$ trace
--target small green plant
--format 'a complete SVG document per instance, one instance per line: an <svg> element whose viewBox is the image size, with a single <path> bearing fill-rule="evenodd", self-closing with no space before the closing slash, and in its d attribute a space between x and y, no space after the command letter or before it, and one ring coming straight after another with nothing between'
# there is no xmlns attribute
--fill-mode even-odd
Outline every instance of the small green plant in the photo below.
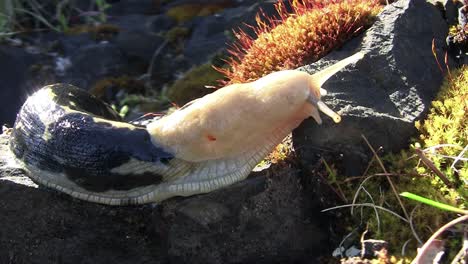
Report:
<svg viewBox="0 0 468 264"><path fill-rule="evenodd" d="M99 20L101 23L105 23L107 20L107 16L105 12L107 9L111 7L112 6L105 1L107 0L95 0L95 3L97 7Z"/></svg>
<svg viewBox="0 0 468 264"><path fill-rule="evenodd" d="M423 203L439 209L456 213L467 214L468 214L468 211L460 209L456 207L443 203L438 202L418 195L408 192L404 192L400 194L403 197Z"/></svg>
<svg viewBox="0 0 468 264"><path fill-rule="evenodd" d="M85 17L89 23L93 23L98 22L103 24L107 18L105 11L111 6L104 0L94 0L96 11L82 11L74 6L74 1L65 0L63 1L58 1L56 5L52 7L45 3L35 0L24 1L16 0L5 0L0 3L0 38L6 36L14 35L15 31L32 30L41 30L45 27L56 32L65 32L69 30L71 25L70 20L70 16ZM97 15L97 19L92 18Z"/></svg>

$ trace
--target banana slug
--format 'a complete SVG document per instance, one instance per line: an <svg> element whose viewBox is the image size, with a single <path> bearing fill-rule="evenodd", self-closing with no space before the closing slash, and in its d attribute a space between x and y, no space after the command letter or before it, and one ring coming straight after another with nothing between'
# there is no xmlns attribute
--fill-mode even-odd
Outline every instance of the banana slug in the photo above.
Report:
<svg viewBox="0 0 468 264"><path fill-rule="evenodd" d="M113 205L141 204L160 201L175 196L186 196L209 192L245 179L251 171L276 145L305 119L312 116L318 124L322 122L319 111L329 116L336 122L340 122L340 116L327 107L319 98L327 92L320 87L330 77L347 65L363 57L363 53L357 53L313 75L295 70L288 70L272 73L250 83L232 84L196 100L171 114L143 126L125 122L105 103L75 86L64 84L56 84L43 87L28 98L17 115L10 139L10 148L13 158L35 182L83 200L97 203Z"/></svg>

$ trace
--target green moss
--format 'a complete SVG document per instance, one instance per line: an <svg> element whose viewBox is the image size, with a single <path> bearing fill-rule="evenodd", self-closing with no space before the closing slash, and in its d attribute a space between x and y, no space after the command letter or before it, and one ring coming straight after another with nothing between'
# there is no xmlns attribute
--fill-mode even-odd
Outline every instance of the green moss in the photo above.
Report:
<svg viewBox="0 0 468 264"><path fill-rule="evenodd" d="M204 86L213 86L217 85L217 81L223 77L220 73L213 69L210 63L208 63L197 67L193 68L187 72L183 78L176 81L168 90L167 95L170 100L176 104L181 106L192 100L212 92L215 89L209 89Z"/></svg>
<svg viewBox="0 0 468 264"><path fill-rule="evenodd" d="M179 39L183 39L187 37L189 35L190 31L188 28L184 27L173 27L173 28L166 32L165 35L165 39L170 43L174 43L178 41Z"/></svg>
<svg viewBox="0 0 468 264"><path fill-rule="evenodd" d="M382 157L386 170L392 174L391 179L399 193L404 192L410 192L427 198L463 209L467 209L467 201L468 163L466 159L468 155L468 151L461 157L466 160L460 160L452 166L455 159L468 144L468 66L464 66L447 77L425 120L415 124L420 133L419 138L414 140L409 149L395 154L388 154ZM346 223L352 229L365 223L369 231L367 237L386 240L389 244L390 254L399 255L405 242L409 241L406 247L406 256L415 256L418 244L415 233L423 243L440 227L455 217L454 213L445 211L411 200L402 198L403 205L412 219L413 231L408 223L386 212L366 207L361 210L355 210L351 221ZM358 178L353 181L341 178L334 182L330 182L336 189L341 191L350 204L354 197L356 203L372 203L386 208L404 217L405 215L385 176L377 175L384 172L375 160L364 178ZM415 153L415 148L421 149L426 157L431 160L438 169L446 175L452 186L448 186L430 169L423 164ZM447 241L446 245L451 245L455 252L461 247L461 240L459 236Z"/></svg>
<svg viewBox="0 0 468 264"><path fill-rule="evenodd" d="M468 145L468 66L465 66L451 74L452 78L447 78L442 87L436 101L432 102L432 107L428 116L423 122L417 122L416 126L421 133L419 145L423 149L431 148L431 150L425 152L429 159L433 162L435 166L445 174L450 182L454 185L456 190L451 190L444 186L438 177L429 169L421 165L417 167L418 172L422 174L427 173L434 179L434 182L438 187L447 189L446 194L448 198L452 198L459 199L459 205L466 209L467 207L468 191L466 187L468 182L468 163L466 159L468 156L468 150L465 149L465 153L460 157L466 161L456 159Z"/></svg>

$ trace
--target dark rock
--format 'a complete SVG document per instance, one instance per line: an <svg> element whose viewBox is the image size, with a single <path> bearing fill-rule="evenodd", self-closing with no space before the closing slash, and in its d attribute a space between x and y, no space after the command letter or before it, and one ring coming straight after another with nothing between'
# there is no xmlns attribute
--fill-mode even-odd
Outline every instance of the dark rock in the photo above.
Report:
<svg viewBox="0 0 468 264"><path fill-rule="evenodd" d="M95 41L91 39L88 33L80 33L82 34L70 35L64 35L60 36L57 40L59 44L58 43L58 48L61 53L65 56L70 56L76 52L80 47L91 45L95 43Z"/></svg>
<svg viewBox="0 0 468 264"><path fill-rule="evenodd" d="M113 207L94 204L74 199L66 195L35 185L20 169L8 162L10 155L7 149L8 135L4 134L0 136L0 223L0 263L212 263L311 263L318 256L328 252L324 224L319 222L318 209L308 207L298 177L298 169L282 167L251 174L249 178L226 188L211 193L184 198L174 198L160 204L129 207Z"/></svg>
<svg viewBox="0 0 468 264"><path fill-rule="evenodd" d="M445 16L446 20L449 25L456 25L458 22L458 10L462 5L459 1L447 0L446 0L444 4L445 12Z"/></svg>
<svg viewBox="0 0 468 264"><path fill-rule="evenodd" d="M0 104L1 108L0 115L0 124L6 124L13 125L16 114L27 95L31 93L33 87L28 85L28 80L30 77L30 66L36 63L37 59L37 56L30 54L19 48L6 46L0 46Z"/></svg>
<svg viewBox="0 0 468 264"><path fill-rule="evenodd" d="M195 23L191 37L187 42L184 52L185 57L192 63L197 65L202 64L208 61L216 54L225 50L227 44L234 42L229 36L233 29L237 29L245 24L254 25L255 21L255 16L261 7L266 14L274 14L274 8L273 3L264 3L260 4L256 3L257 4L239 6L239 7L225 9L223 12L211 16L200 18L198 23Z"/></svg>
<svg viewBox="0 0 468 264"><path fill-rule="evenodd" d="M159 9L159 1L153 0L121 0L118 2L112 4L110 8L106 10L106 14L110 16L116 16L132 14L142 14L146 15L158 13Z"/></svg>
<svg viewBox="0 0 468 264"><path fill-rule="evenodd" d="M310 164L317 160L318 156L326 153L343 154L339 158L343 161L347 174L360 175L369 160L369 150L362 139L361 134L366 136L375 148L382 146L386 151L397 151L408 146L409 138L415 134L414 122L423 118L439 88L443 77L432 53L431 45L434 40L439 60L443 63L447 25L435 7L425 1L411 0L402 0L384 8L374 25L361 37L350 42L341 49L331 53L319 61L300 69L312 73L316 72L323 68L360 50L366 53L365 58L354 65L350 65L325 83L323 87L331 94L323 100L333 109L338 111L343 117L341 123L335 124L328 118L324 118L324 124L319 126L311 119L306 120L294 133L294 144L304 164Z"/></svg>
<svg viewBox="0 0 468 264"><path fill-rule="evenodd" d="M146 25L149 31L155 33L168 30L175 25L175 21L169 17L165 15L160 15L156 16L148 17Z"/></svg>
<svg viewBox="0 0 468 264"><path fill-rule="evenodd" d="M158 15L148 16L137 14L128 15L110 18L108 22L118 27L123 31L136 31L147 32L150 34L155 34L169 29L176 23L171 18L165 15Z"/></svg>
<svg viewBox="0 0 468 264"><path fill-rule="evenodd" d="M171 19L163 15L149 16L135 14L112 18L109 22L117 26L120 30L115 40L116 45L123 51L123 53L136 63L138 63L147 67L150 63L152 56L157 49L164 43L165 39L162 32L169 29L174 23Z"/></svg>
<svg viewBox="0 0 468 264"><path fill-rule="evenodd" d="M164 42L164 38L155 34L152 34L146 31L132 31L122 30L118 35L116 41L116 45L128 56L135 57L149 64L150 59L152 55L159 46Z"/></svg>
<svg viewBox="0 0 468 264"><path fill-rule="evenodd" d="M166 6L165 4L164 9L165 10L178 6L193 5L218 5L231 6L236 4L236 1L230 0L177 0L169 2Z"/></svg>
<svg viewBox="0 0 468 264"><path fill-rule="evenodd" d="M59 81L69 83L82 88L89 89L94 82L105 77L113 77L121 75L124 73L131 74L132 70L128 65L126 58L119 48L110 43L102 42L102 43L87 45L76 50L74 54L70 57L71 65Z"/></svg>

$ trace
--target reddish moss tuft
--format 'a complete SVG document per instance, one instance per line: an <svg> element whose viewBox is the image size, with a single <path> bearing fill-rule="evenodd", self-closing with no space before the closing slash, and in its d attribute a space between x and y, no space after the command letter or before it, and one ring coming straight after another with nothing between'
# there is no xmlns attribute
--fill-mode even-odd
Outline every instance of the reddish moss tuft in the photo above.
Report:
<svg viewBox="0 0 468 264"><path fill-rule="evenodd" d="M345 41L358 34L371 24L375 15L379 12L381 7L378 0L291 0L291 6L292 12L287 10L286 6L281 1L276 4L276 9L278 13L278 18L266 17L262 11L258 14L256 19L257 25L251 27L258 38L254 39L242 30L234 32L237 38L237 42L229 50L231 57L227 62L230 67L226 69L216 68L228 78L228 83L240 83L252 81L274 71L296 68L317 60L325 55L333 49L342 45Z"/></svg>

